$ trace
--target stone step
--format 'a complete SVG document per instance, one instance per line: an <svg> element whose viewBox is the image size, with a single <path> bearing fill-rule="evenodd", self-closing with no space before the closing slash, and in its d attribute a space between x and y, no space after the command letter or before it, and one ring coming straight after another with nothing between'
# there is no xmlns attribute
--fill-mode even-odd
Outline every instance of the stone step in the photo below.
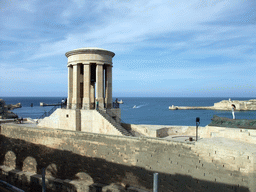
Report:
<svg viewBox="0 0 256 192"><path fill-rule="evenodd" d="M99 113L107 120L120 132L124 135L127 136L133 136L132 133L129 132L119 124L108 114L104 111L102 110L98 110Z"/></svg>

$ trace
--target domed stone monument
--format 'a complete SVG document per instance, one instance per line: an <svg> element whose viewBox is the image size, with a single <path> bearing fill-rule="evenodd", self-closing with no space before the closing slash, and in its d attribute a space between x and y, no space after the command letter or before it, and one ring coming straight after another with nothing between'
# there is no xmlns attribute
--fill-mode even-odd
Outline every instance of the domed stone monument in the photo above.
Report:
<svg viewBox="0 0 256 192"><path fill-rule="evenodd" d="M100 108L112 108L112 58L116 55L112 52L104 49L96 48L81 48L70 51L65 54L68 59L68 105L67 103L68 108L77 109L95 109L95 101L97 100Z"/></svg>
<svg viewBox="0 0 256 192"><path fill-rule="evenodd" d="M68 89L67 108L58 109L51 115L39 121L38 127L46 127L58 129L63 129L96 133L132 136L132 134L128 130L121 126L121 111L116 102L114 107L112 101L112 65L113 67L112 59L116 53L100 48L80 48L68 52L65 54L68 59Z"/></svg>

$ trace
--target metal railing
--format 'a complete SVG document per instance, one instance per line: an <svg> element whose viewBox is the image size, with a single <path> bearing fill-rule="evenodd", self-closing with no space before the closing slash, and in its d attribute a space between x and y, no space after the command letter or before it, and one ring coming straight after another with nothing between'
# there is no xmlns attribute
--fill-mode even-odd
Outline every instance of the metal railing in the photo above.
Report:
<svg viewBox="0 0 256 192"><path fill-rule="evenodd" d="M4 190L5 191L20 192L25 192L25 191L14 186L6 182L7 181L0 180L0 191Z"/></svg>
<svg viewBox="0 0 256 192"><path fill-rule="evenodd" d="M81 103L67 103L65 106L65 108L70 109L74 108L81 109L83 108L83 104ZM97 109L97 106L96 102L94 103L90 103L90 104L89 108L92 109ZM112 103L112 108L120 108L120 104L115 102ZM104 108L106 108L106 103L104 103ZM99 107L99 102L98 104L98 109Z"/></svg>
<svg viewBox="0 0 256 192"><path fill-rule="evenodd" d="M53 107L50 111L46 112L45 112L37 119L36 124L38 124L40 119L42 119L51 115L57 108L62 108L65 106L62 107L62 105L57 105Z"/></svg>
<svg viewBox="0 0 256 192"><path fill-rule="evenodd" d="M123 120L114 113L113 112L111 109L105 109L106 113L112 117L115 121L121 124L121 123L125 123Z"/></svg>
<svg viewBox="0 0 256 192"><path fill-rule="evenodd" d="M104 109L105 112L115 121L124 129L132 135L130 136L144 136L143 134L136 131L130 128L131 129L128 129L122 126L122 124L128 124L122 120L124 119L122 119L117 115L110 109Z"/></svg>

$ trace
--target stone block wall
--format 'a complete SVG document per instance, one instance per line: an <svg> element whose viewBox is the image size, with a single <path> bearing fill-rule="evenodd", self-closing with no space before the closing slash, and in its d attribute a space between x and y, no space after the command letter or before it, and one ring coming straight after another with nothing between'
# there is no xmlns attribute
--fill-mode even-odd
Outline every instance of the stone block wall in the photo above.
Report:
<svg viewBox="0 0 256 192"><path fill-rule="evenodd" d="M76 109L78 110L70 109L57 109L51 116L47 117L46 117L39 122L38 127L44 127L56 129L62 129L74 131L79 131L97 133L103 134L118 135L122 135L122 133L115 128L111 123L102 116L101 116L99 112L95 110L82 110ZM112 109L111 112L117 116L119 119L121 115L121 110L119 109Z"/></svg>
<svg viewBox="0 0 256 192"><path fill-rule="evenodd" d="M199 138L208 138L221 137L229 139L232 139L236 141L240 141L253 144L256 144L256 130L254 129L235 128L210 126L202 127L198 126L198 134ZM124 127L129 128L143 134L144 135L150 137L157 137L162 138L170 136L195 136L196 134L196 126L184 126L152 125L146 125L126 124L122 124ZM151 128L153 127L154 129Z"/></svg>
<svg viewBox="0 0 256 192"><path fill-rule="evenodd" d="M157 131L159 130L153 129L149 129L146 125L130 124L122 123L122 126L128 130L132 130L138 133L139 133L144 136L151 137L156 137L158 136Z"/></svg>
<svg viewBox="0 0 256 192"><path fill-rule="evenodd" d="M177 191L255 191L254 185L255 175L255 161L254 152L251 146L241 146L242 148L231 147L235 144L230 141L227 148L220 145L213 145L215 142L214 138L208 141L203 139L197 142L186 143L169 141L156 138L137 138L117 136L80 132L42 128L32 128L11 124L4 124L1 129L1 145L0 164L11 165L17 169L21 170L28 169L32 172L36 173L40 173L43 167L49 169L48 173L57 178L64 179L74 179L78 173L88 174L92 178L93 182L109 184L114 183L124 186L132 186L147 190L152 190L153 172L159 172L159 192ZM251 149L244 152L240 152L246 148ZM217 143L225 142L217 140Z"/></svg>
<svg viewBox="0 0 256 192"><path fill-rule="evenodd" d="M256 131L255 129L251 129L233 128L217 127L213 126L208 126L204 127L199 127L199 133L200 137L205 138L223 137L228 139L232 139L236 141L241 141L247 143L256 144Z"/></svg>
<svg viewBox="0 0 256 192"><path fill-rule="evenodd" d="M115 128L110 122L103 117L101 115L98 111L94 110L81 110L81 131L86 132L96 133L114 135L122 135L122 133Z"/></svg>
<svg viewBox="0 0 256 192"><path fill-rule="evenodd" d="M130 129L139 133L147 137L156 137L163 138L169 136L185 135L188 136L195 136L196 132L196 126L179 126L161 125L152 125L134 124L128 124L122 123L122 126L126 128L126 129Z"/></svg>
<svg viewBox="0 0 256 192"><path fill-rule="evenodd" d="M59 108L52 114L48 117L43 118L45 119L39 120L38 126L41 127L46 127L58 129L62 129L73 130L73 131L77 130L81 130L80 119L80 110L66 109L61 109Z"/></svg>

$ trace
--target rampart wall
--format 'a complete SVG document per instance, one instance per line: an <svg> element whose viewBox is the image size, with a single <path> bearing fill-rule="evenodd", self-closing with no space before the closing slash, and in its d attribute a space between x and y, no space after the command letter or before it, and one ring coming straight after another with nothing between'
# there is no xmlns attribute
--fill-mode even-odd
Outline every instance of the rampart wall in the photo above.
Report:
<svg viewBox="0 0 256 192"><path fill-rule="evenodd" d="M254 145L250 144L244 146L239 143L235 144L232 140L228 141L220 139L214 141L214 138L202 139L197 142L177 142L165 140L157 138L150 138L142 137L138 138L106 135L72 131L43 128L29 127L25 125L5 124L1 126L1 143L0 164L20 170L27 171L34 174L41 173L43 167L47 169L46 176L54 176L55 178L72 180L77 179L77 174L87 173L94 183L98 183L109 184L113 183L120 184L124 186L132 186L151 191L152 187L153 173L158 171L159 175L159 192L178 191L255 191L255 160ZM226 147L221 146L226 143Z"/></svg>

